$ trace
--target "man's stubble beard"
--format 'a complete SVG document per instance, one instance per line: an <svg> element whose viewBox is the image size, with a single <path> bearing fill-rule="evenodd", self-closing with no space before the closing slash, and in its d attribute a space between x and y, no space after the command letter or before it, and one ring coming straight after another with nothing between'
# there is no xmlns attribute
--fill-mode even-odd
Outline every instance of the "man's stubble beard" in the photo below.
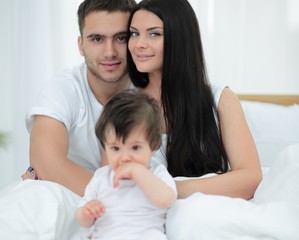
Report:
<svg viewBox="0 0 299 240"><path fill-rule="evenodd" d="M125 79L125 78L128 73L128 72L127 68L125 68L118 78L106 78L101 75L94 67L94 66L87 61L86 60L86 65L88 69L93 76L100 81L104 82L110 84L108 83L112 84L120 82Z"/></svg>

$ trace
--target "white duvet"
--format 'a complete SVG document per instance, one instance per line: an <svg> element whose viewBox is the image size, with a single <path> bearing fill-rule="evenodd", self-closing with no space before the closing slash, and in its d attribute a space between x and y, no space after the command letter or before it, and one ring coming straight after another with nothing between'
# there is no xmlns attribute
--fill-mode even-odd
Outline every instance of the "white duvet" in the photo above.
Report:
<svg viewBox="0 0 299 240"><path fill-rule="evenodd" d="M257 190L254 199L247 201L240 199L209 195L197 193L186 199L177 201L168 213L166 227L169 240L218 240L233 239L248 240L252 239L267 240L271 239L292 240L299 240L299 144L293 144L282 151L264 178ZM81 233L85 230L77 225L74 218L75 210L79 197L62 186L51 182L27 180L0 192L0 239L11 240L21 239L26 240L33 240L37 239L46 240L71 240L80 239Z"/></svg>
<svg viewBox="0 0 299 240"><path fill-rule="evenodd" d="M241 199L218 196L206 195L197 193L186 199L177 201L173 207L168 211L167 226L167 234L169 240L220 240L229 239L237 240L241 239L272 240L299 240L299 143L288 146L282 151L272 165L265 175L252 200L248 201Z"/></svg>

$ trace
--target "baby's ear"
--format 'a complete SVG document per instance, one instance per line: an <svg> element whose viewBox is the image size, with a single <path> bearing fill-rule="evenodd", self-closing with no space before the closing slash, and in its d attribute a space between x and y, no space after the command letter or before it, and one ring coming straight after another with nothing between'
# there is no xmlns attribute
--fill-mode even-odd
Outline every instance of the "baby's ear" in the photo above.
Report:
<svg viewBox="0 0 299 240"><path fill-rule="evenodd" d="M109 165L108 164L108 160L106 152L104 147L101 147L101 152L100 150L101 154L101 166Z"/></svg>

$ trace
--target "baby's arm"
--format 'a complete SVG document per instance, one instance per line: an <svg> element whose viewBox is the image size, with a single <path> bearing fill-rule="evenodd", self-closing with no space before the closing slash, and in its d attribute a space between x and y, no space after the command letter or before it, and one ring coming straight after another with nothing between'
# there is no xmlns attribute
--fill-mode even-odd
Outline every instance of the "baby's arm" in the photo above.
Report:
<svg viewBox="0 0 299 240"><path fill-rule="evenodd" d="M76 210L76 219L79 224L84 227L88 228L92 226L97 218L102 215L105 211L105 209L103 205L100 201L96 200L91 200L84 205L80 207Z"/></svg>
<svg viewBox="0 0 299 240"><path fill-rule="evenodd" d="M130 162L119 166L115 171L114 182L114 186L117 187L119 179L132 179L136 182L143 192L149 199L152 203L161 208L167 208L171 206L175 201L177 197L177 193L169 186L163 181L152 173L149 169L142 165L134 162Z"/></svg>

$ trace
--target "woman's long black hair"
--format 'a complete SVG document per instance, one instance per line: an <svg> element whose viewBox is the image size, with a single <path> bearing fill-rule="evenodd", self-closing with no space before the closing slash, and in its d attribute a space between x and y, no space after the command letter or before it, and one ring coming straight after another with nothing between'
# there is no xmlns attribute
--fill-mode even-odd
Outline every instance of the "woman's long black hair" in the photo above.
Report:
<svg viewBox="0 0 299 240"><path fill-rule="evenodd" d="M209 173L223 173L228 171L228 158L221 139L220 127L218 124L217 107L214 102L213 94L207 76L198 22L194 11L187 0L142 0L133 11L129 20L129 26L135 12L141 9L149 11L158 16L164 22L164 53L162 78L161 87L161 100L165 116L167 137L166 159L168 163L168 171L174 176L199 176ZM129 50L127 56L129 73L132 81L135 86L141 88L145 88L148 83L148 73L139 73L132 59Z"/></svg>

